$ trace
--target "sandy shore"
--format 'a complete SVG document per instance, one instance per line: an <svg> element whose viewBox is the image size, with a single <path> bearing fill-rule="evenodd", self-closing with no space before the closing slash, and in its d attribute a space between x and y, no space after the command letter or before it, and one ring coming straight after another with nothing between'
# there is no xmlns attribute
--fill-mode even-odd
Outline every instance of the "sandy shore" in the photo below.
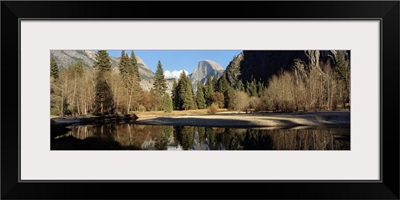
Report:
<svg viewBox="0 0 400 200"><path fill-rule="evenodd" d="M233 112L226 112L214 114L200 115L172 116L150 115L144 115L138 114L138 119L133 124L156 125L165 125L188 126L200 126L223 127L283 127L306 126L327 126L346 127L350 127L350 112L346 111L330 111L328 112L307 112L285 113L261 113L249 114Z"/></svg>

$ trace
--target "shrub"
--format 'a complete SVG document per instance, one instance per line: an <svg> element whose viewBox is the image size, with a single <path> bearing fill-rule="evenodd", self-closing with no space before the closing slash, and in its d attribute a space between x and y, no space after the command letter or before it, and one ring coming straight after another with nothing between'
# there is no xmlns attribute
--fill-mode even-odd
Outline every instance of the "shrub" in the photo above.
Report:
<svg viewBox="0 0 400 200"><path fill-rule="evenodd" d="M142 105L140 105L138 109L140 112L143 112L147 109Z"/></svg>
<svg viewBox="0 0 400 200"><path fill-rule="evenodd" d="M251 98L250 96L249 103L249 108L255 110L253 111L258 111L262 110L263 105L261 104L263 103L259 97L253 96Z"/></svg>
<svg viewBox="0 0 400 200"><path fill-rule="evenodd" d="M212 114L214 114L218 112L218 106L214 103L212 103L211 106L210 105L207 109L207 113Z"/></svg>
<svg viewBox="0 0 400 200"><path fill-rule="evenodd" d="M233 109L238 111L242 111L248 108L249 104L249 98L248 96L245 92L241 91L237 91L234 96L233 103Z"/></svg>

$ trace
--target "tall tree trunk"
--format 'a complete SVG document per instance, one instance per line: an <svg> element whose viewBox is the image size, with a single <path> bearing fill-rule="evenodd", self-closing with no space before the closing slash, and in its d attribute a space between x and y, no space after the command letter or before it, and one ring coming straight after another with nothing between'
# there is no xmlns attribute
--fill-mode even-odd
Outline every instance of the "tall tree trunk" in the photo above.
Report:
<svg viewBox="0 0 400 200"><path fill-rule="evenodd" d="M127 109L127 114L131 113L130 112L131 102L133 90L132 86L130 89L128 104Z"/></svg>

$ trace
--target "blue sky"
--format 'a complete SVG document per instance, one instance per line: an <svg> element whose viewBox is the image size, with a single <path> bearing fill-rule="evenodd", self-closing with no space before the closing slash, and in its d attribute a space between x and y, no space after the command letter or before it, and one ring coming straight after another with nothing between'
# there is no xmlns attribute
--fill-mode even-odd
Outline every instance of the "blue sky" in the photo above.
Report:
<svg viewBox="0 0 400 200"><path fill-rule="evenodd" d="M158 60L160 60L165 72L167 70L171 72L174 71L185 70L192 74L194 69L197 65L200 60L212 60L218 63L225 69L234 56L238 55L242 50L134 50L135 54L140 57L153 72L155 72L157 65ZM108 50L109 56L118 57L121 55L121 50ZM131 50L125 50L130 56Z"/></svg>

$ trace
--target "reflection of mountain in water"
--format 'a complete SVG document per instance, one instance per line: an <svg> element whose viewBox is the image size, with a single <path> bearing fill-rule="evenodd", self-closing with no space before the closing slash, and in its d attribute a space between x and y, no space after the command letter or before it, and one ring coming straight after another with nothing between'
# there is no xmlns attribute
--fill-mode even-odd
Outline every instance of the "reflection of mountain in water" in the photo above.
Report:
<svg viewBox="0 0 400 200"><path fill-rule="evenodd" d="M125 124L109 124L105 125L81 126L76 127L64 136L52 140L52 149L116 149L139 150L350 150L350 129L324 129L320 130L310 129L281 129L271 130L249 129L218 128L204 127L188 127L156 126Z"/></svg>

